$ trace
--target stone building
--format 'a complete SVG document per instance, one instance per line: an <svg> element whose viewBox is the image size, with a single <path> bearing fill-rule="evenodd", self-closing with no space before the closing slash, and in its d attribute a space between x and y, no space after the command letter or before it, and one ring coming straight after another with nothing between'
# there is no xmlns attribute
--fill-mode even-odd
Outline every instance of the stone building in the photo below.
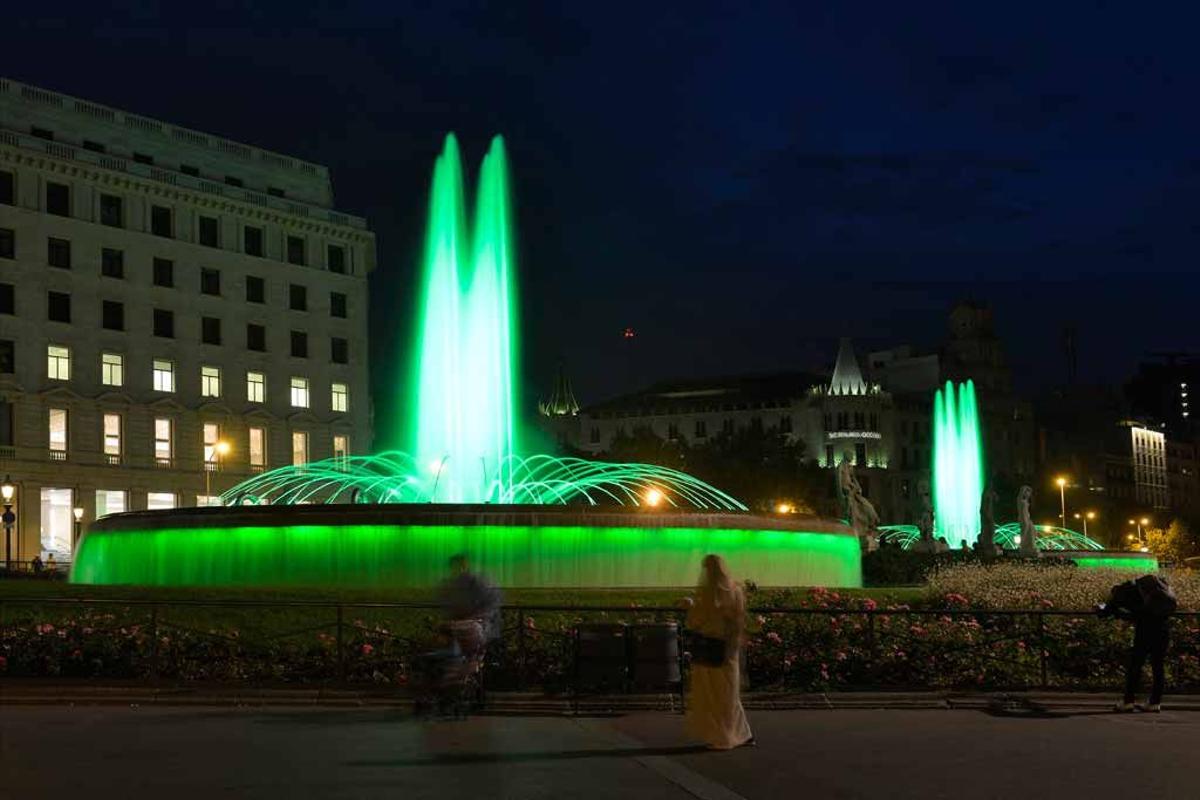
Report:
<svg viewBox="0 0 1200 800"><path fill-rule="evenodd" d="M16 486L11 558L26 561L38 552L69 561L75 541L73 510L80 509L83 523L109 512L213 503L216 495L255 471L369 449L372 427L367 384L367 277L375 262L375 242L363 219L335 211L329 173L323 166L0 78L0 475Z"/></svg>

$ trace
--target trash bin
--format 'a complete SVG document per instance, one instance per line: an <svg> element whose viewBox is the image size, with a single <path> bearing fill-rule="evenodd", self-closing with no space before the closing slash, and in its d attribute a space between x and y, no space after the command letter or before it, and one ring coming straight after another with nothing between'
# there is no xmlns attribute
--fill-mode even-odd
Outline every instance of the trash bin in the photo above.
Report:
<svg viewBox="0 0 1200 800"><path fill-rule="evenodd" d="M674 622L641 624L630 626L628 631L631 684L636 689L646 690L678 687L681 681L680 656L680 633L678 624Z"/></svg>
<svg viewBox="0 0 1200 800"><path fill-rule="evenodd" d="M623 624L605 623L580 624L575 631L575 686L577 693L581 688L600 689L615 691L621 690L626 686L628 679L627 640L627 626Z"/></svg>

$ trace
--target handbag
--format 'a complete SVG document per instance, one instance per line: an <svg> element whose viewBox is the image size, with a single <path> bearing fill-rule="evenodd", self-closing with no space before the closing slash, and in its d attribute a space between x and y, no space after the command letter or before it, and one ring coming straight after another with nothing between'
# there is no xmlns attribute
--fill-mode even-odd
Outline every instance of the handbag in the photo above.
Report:
<svg viewBox="0 0 1200 800"><path fill-rule="evenodd" d="M704 666L718 667L724 665L726 658L726 643L724 639L706 636L696 633L689 634L688 648L692 658L692 663Z"/></svg>

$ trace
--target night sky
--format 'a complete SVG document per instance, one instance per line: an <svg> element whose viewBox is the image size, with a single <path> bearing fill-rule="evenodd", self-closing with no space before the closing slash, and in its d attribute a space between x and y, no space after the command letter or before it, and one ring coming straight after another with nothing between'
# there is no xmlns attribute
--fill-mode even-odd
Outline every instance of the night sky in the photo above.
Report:
<svg viewBox="0 0 1200 800"><path fill-rule="evenodd" d="M564 358L582 401L594 401L658 378L826 366L841 335L853 336L861 350L905 342L930 348L942 341L949 305L963 297L991 303L1023 389L1037 392L1062 380L1064 324L1078 327L1080 380L1122 380L1149 350L1200 350L1195 301L1200 173L1197 19L1183 5L1043 2L1034 3L851 3L679 4L361 3L321 5L172 3L115 13L105 3L22 5L0 33L2 75L326 164L331 168L339 208L367 216L380 244L372 298L373 365L378 376L412 331L406 321L420 247L430 170L445 131L458 132L473 175L491 134L506 135L513 164L523 279L527 384L532 394L549 388L557 361ZM375 399L378 415L393 401L381 380Z"/></svg>

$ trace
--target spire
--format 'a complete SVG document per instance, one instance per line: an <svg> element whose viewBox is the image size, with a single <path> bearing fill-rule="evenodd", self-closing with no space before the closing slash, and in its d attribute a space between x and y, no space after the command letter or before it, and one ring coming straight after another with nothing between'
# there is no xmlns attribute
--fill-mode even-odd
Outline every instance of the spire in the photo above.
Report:
<svg viewBox="0 0 1200 800"><path fill-rule="evenodd" d="M841 338L837 358L829 390L830 395L861 395L867 393L867 386L864 380L849 338Z"/></svg>
<svg viewBox="0 0 1200 800"><path fill-rule="evenodd" d="M566 375L565 366L560 362L557 376L552 394L548 400L539 401L538 406L539 412L544 416L573 416L577 414L580 408L575 396L570 382Z"/></svg>

